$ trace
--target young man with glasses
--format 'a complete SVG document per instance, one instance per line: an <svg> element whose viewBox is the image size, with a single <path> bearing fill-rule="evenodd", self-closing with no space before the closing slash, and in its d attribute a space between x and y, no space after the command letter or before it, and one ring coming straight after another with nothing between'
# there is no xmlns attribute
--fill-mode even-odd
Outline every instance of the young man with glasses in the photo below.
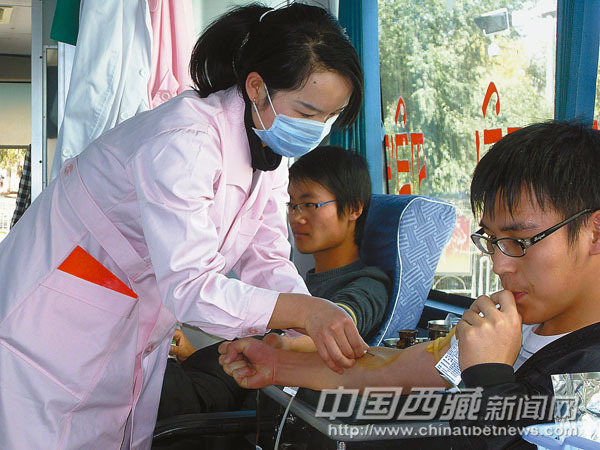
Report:
<svg viewBox="0 0 600 450"><path fill-rule="evenodd" d="M290 182L289 186L288 219L294 239L295 248L301 253L312 255L315 265L306 275L307 287L313 295L331 300L350 314L360 334L367 342L377 330L383 318L388 300L389 279L382 270L376 267L366 267L360 259L360 251L371 195L371 184L367 164L361 156L337 146L322 146L298 159L290 168L289 174ZM301 340L296 340L294 345L311 340L308 336Z"/></svg>
<svg viewBox="0 0 600 450"><path fill-rule="evenodd" d="M479 249L491 257L494 272L500 277L504 290L475 300L456 327L462 380L467 388L482 388L482 400L476 420L451 421L451 425L465 425L478 428L502 427L507 433L503 435L457 433L447 442L455 448L490 448L499 449L528 447L514 427L553 421L547 410L537 415L508 416L502 422L497 415L486 416L493 403L513 398L513 403L534 396L553 396L552 374L600 371L600 192L600 132L578 123L548 122L532 125L509 134L493 146L476 167L471 186L471 204L474 215L479 218L481 229L471 237ZM405 393L414 387L447 387L445 382L434 367L436 359L431 351L432 345L422 344L403 350L372 348L356 365L340 374L331 373L315 356L273 349L251 338L221 345L221 362L242 386L257 387L272 384L302 386L318 389L344 387L402 386ZM443 356L450 346L444 342L438 356Z"/></svg>
<svg viewBox="0 0 600 450"><path fill-rule="evenodd" d="M295 247L299 252L312 255L316 266L306 274L306 283L311 295L331 300L350 315L363 339L367 342L378 329L384 315L389 296L390 280L380 268L364 265L359 256L371 194L371 183L367 164L362 156L335 146L319 147L298 159L290 168L289 187L290 200L286 205ZM217 344L196 351L180 330L175 333L176 344L172 348L172 354L176 355L180 363L170 360L165 376L158 415L159 419L181 414L222 411L237 409L248 392L238 388L234 381L224 373L218 362ZM273 345L297 351L317 351L311 338L294 332L294 336L271 334L265 339Z"/></svg>

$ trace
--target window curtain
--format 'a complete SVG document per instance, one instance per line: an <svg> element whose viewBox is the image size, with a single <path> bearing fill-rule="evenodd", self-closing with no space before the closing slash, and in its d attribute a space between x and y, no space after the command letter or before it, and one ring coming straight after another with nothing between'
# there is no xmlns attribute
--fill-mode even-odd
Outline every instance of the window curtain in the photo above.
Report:
<svg viewBox="0 0 600 450"><path fill-rule="evenodd" d="M591 124L593 119L598 65L600 26L600 3L596 0L558 0L557 9L556 91L555 98L555 119L564 120L577 118Z"/></svg>
<svg viewBox="0 0 600 450"><path fill-rule="evenodd" d="M373 193L385 193L383 169L383 127L381 115L381 96L380 89L377 2L372 0L339 0L339 22L346 30L360 57L364 73L364 98L362 108L357 122L346 130L333 132L329 142L357 152L367 159L371 176Z"/></svg>

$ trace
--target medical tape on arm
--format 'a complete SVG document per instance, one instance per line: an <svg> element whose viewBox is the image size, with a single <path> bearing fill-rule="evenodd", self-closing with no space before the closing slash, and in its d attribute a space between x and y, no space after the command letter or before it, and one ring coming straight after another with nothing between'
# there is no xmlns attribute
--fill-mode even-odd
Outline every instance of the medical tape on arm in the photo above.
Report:
<svg viewBox="0 0 600 450"><path fill-rule="evenodd" d="M426 351L433 354L435 358L437 364L441 358L440 353L440 349L444 347L445 345L449 344L456 331L456 327L453 327L447 335L430 342L427 347Z"/></svg>

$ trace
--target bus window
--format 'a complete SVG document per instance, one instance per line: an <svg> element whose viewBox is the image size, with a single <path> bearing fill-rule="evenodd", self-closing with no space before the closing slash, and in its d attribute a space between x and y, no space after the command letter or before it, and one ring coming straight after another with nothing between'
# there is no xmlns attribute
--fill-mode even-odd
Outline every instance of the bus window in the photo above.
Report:
<svg viewBox="0 0 600 450"><path fill-rule="evenodd" d="M439 263L433 288L472 297L499 290L499 282L491 270L491 261L480 254L470 242L470 235L476 228L469 206L469 187L471 174L478 160L490 146L504 135L527 124L553 118L556 33L556 0L515 1L480 0L438 1L379 0L379 38L383 120L385 127L385 150L388 193L398 194L420 194L447 200L456 205L458 218L454 234Z"/></svg>

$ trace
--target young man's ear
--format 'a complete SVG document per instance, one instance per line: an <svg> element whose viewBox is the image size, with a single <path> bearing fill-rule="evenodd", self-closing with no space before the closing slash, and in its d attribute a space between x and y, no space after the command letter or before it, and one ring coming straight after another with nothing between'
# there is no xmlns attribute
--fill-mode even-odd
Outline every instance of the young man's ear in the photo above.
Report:
<svg viewBox="0 0 600 450"><path fill-rule="evenodd" d="M358 205L350 206L349 209L349 214L348 219L352 221L356 221L362 214L363 210L363 205L364 204L360 203Z"/></svg>
<svg viewBox="0 0 600 450"><path fill-rule="evenodd" d="M600 254L600 210L593 212L590 218L590 222L589 223L592 228L592 238L590 248L590 254Z"/></svg>

